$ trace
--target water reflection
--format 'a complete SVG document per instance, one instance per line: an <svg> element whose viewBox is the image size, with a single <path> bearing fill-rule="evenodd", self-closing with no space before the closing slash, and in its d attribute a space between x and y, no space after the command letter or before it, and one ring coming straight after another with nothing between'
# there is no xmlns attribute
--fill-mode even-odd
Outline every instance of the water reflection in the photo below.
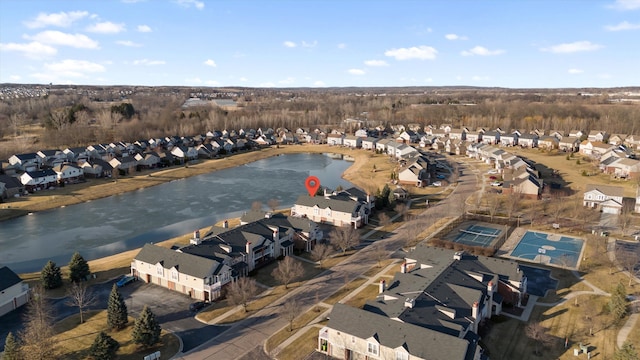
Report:
<svg viewBox="0 0 640 360"><path fill-rule="evenodd" d="M129 193L48 211L41 212L0 223L0 264L7 265L17 272L39 271L47 259L52 259L59 264L66 264L74 250L80 251L85 258L92 259L139 247L148 242L157 242L187 233L197 228L205 227L225 218L236 217L248 209L254 201L261 201L264 205L270 199L278 199L283 207L292 205L298 195L305 192L304 181L308 175L317 176L323 185L331 188L352 186L340 176L351 164L345 161L333 159L326 155L316 154L290 154L261 160L241 166L171 182Z"/></svg>

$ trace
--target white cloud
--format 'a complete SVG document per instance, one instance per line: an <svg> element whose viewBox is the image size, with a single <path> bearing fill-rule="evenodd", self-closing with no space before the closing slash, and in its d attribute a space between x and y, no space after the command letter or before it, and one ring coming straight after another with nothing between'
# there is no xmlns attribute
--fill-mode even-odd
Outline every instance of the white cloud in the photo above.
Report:
<svg viewBox="0 0 640 360"><path fill-rule="evenodd" d="M337 45L338 49L345 49L347 48L347 44L343 43L340 43Z"/></svg>
<svg viewBox="0 0 640 360"><path fill-rule="evenodd" d="M123 46L132 47L141 47L142 45L129 40L118 40L120 41L116 41L116 43Z"/></svg>
<svg viewBox="0 0 640 360"><path fill-rule="evenodd" d="M465 36L461 36L456 34L446 34L445 37L448 40L453 40L451 41L458 40L465 40L469 39Z"/></svg>
<svg viewBox="0 0 640 360"><path fill-rule="evenodd" d="M285 85L289 85L295 83L295 78L293 77L287 77L286 79L278 81L279 84Z"/></svg>
<svg viewBox="0 0 640 360"><path fill-rule="evenodd" d="M205 5L206 4L202 1L194 0L175 0L175 4L176 3L181 6L186 7L188 8L192 6L200 10L204 9Z"/></svg>
<svg viewBox="0 0 640 360"><path fill-rule="evenodd" d="M213 80L208 80L204 83L206 83L206 85L215 86L217 86L221 84L217 81Z"/></svg>
<svg viewBox="0 0 640 360"><path fill-rule="evenodd" d="M633 10L640 9L640 0L616 0L614 4L610 6L610 7L615 9L624 11L627 10Z"/></svg>
<svg viewBox="0 0 640 360"><path fill-rule="evenodd" d="M572 68L568 70L568 73L571 74L580 74L584 72L583 70L574 68Z"/></svg>
<svg viewBox="0 0 640 360"><path fill-rule="evenodd" d="M166 64L166 62L161 60L154 60L142 59L138 59L140 60L135 60L133 61L133 65L142 65L149 66L158 65L162 65Z"/></svg>
<svg viewBox="0 0 640 360"><path fill-rule="evenodd" d="M640 23L636 24L633 24L626 21L624 21L616 25L608 25L604 28L608 31L618 31L631 30L635 30L640 29Z"/></svg>
<svg viewBox="0 0 640 360"><path fill-rule="evenodd" d="M487 76L476 76L478 75L472 77L473 82L474 81L484 81L489 80L489 77Z"/></svg>
<svg viewBox="0 0 640 360"><path fill-rule="evenodd" d="M99 48L98 42L93 40L84 34L71 34L62 32L55 30L47 30L32 36L23 35L24 38L46 44L68 46L76 48L93 49Z"/></svg>
<svg viewBox="0 0 640 360"><path fill-rule="evenodd" d="M317 46L318 41L314 41L310 43L306 42L307 41L302 41L302 47L312 48L316 46Z"/></svg>
<svg viewBox="0 0 640 360"><path fill-rule="evenodd" d="M364 62L365 65L373 67L378 67L389 66L389 65L386 61L382 60L368 60Z"/></svg>
<svg viewBox="0 0 640 360"><path fill-rule="evenodd" d="M284 41L283 44L283 46L290 48L295 48L297 46L295 42L289 41Z"/></svg>
<svg viewBox="0 0 640 360"><path fill-rule="evenodd" d="M412 59L429 60L435 59L438 52L435 48L428 46L421 46L406 48L402 48L387 50L384 54L386 56L393 57L397 60L408 60Z"/></svg>
<svg viewBox="0 0 640 360"><path fill-rule="evenodd" d="M433 79L431 78L428 78L424 79L424 82L428 83L432 83L433 81Z"/></svg>
<svg viewBox="0 0 640 360"><path fill-rule="evenodd" d="M191 84L198 84L202 83L202 81L199 77L195 77L193 78L186 78L185 81L186 83Z"/></svg>
<svg viewBox="0 0 640 360"><path fill-rule="evenodd" d="M211 67L217 67L217 65L214 60L210 59L209 59L205 61L204 64Z"/></svg>
<svg viewBox="0 0 640 360"><path fill-rule="evenodd" d="M548 48L544 48L540 49L542 51L556 53L570 53L588 51L594 51L599 49L603 47L602 45L592 43L588 41L579 41L577 42L569 43L565 43L552 46Z"/></svg>
<svg viewBox="0 0 640 360"><path fill-rule="evenodd" d="M245 77L241 77L240 76L239 81L243 82L247 82L248 80L249 79Z"/></svg>
<svg viewBox="0 0 640 360"><path fill-rule="evenodd" d="M313 83L314 86L319 87L324 87L325 85L326 84L322 81L318 80Z"/></svg>
<svg viewBox="0 0 640 360"><path fill-rule="evenodd" d="M481 56L492 56L501 54L505 52L504 50L490 50L481 46L475 46L475 47L467 51L467 50L461 52L461 55L466 56L472 56L476 55Z"/></svg>
<svg viewBox="0 0 640 360"><path fill-rule="evenodd" d="M36 59L40 58L54 55L57 53L57 49L48 45L46 45L36 41L31 42L23 44L15 43L0 43L0 51L12 51L21 53L28 58L32 58Z"/></svg>
<svg viewBox="0 0 640 360"><path fill-rule="evenodd" d="M257 86L260 87L267 88L271 88L275 87L275 84L271 82L265 82L267 83L262 83Z"/></svg>
<svg viewBox="0 0 640 360"><path fill-rule="evenodd" d="M10 80L15 81L17 81L21 79L21 76L17 75L11 75L9 76Z"/></svg>
<svg viewBox="0 0 640 360"><path fill-rule="evenodd" d="M366 72L364 70L360 69L355 69L349 69L348 72L349 73L353 75L364 75Z"/></svg>
<svg viewBox="0 0 640 360"><path fill-rule="evenodd" d="M137 31L145 33L152 32L152 29L147 25L138 25L137 27Z"/></svg>
<svg viewBox="0 0 640 360"><path fill-rule="evenodd" d="M60 62L54 63L48 63L44 65L45 70L53 73L52 75L58 78L62 76L67 77L85 77L87 73L97 73L107 71L103 65L83 60L66 59Z"/></svg>
<svg viewBox="0 0 640 360"><path fill-rule="evenodd" d="M25 22L25 25L29 28L40 28L48 26L68 27L74 22L83 18L90 14L86 11L71 11L73 12L46 13L39 13L36 18L30 21Z"/></svg>
<svg viewBox="0 0 640 360"><path fill-rule="evenodd" d="M107 21L107 22L96 23L96 24L89 26L86 30L90 32L107 34L118 33L126 30L125 26L122 22L118 24Z"/></svg>

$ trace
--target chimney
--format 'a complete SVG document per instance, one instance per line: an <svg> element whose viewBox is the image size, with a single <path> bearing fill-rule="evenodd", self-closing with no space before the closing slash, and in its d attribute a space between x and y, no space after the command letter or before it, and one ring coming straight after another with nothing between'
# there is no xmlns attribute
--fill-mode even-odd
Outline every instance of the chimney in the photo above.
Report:
<svg viewBox="0 0 640 360"><path fill-rule="evenodd" d="M415 299L413 298L406 298L404 304L405 308L413 308L415 305Z"/></svg>
<svg viewBox="0 0 640 360"><path fill-rule="evenodd" d="M479 313L479 304L477 301L473 303L472 308L472 316L474 319L478 319Z"/></svg>
<svg viewBox="0 0 640 360"><path fill-rule="evenodd" d="M247 242L245 248L246 252L250 257L251 253L251 244L252 244L251 242Z"/></svg>
<svg viewBox="0 0 640 360"><path fill-rule="evenodd" d="M494 292L494 285L493 281L489 281L487 286L487 290L490 295Z"/></svg>
<svg viewBox="0 0 640 360"><path fill-rule="evenodd" d="M401 273L407 273L407 265L406 261L401 264Z"/></svg>
<svg viewBox="0 0 640 360"><path fill-rule="evenodd" d="M379 294L382 294L386 289L386 282L384 279L380 281L379 288Z"/></svg>
<svg viewBox="0 0 640 360"><path fill-rule="evenodd" d="M194 238L190 239L190 244L197 245L201 244L201 240L199 230L195 230L193 233L193 237Z"/></svg>
<svg viewBox="0 0 640 360"><path fill-rule="evenodd" d="M223 223L223 228L229 228L229 225L227 220L226 219Z"/></svg>
<svg viewBox="0 0 640 360"><path fill-rule="evenodd" d="M277 229L273 231L273 238L274 242L277 242L279 239L279 233L278 229Z"/></svg>

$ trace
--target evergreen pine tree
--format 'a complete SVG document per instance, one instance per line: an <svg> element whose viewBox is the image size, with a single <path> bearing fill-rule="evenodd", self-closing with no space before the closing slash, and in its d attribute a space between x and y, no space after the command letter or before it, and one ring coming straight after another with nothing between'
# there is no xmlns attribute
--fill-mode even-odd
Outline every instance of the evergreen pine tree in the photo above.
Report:
<svg viewBox="0 0 640 360"><path fill-rule="evenodd" d="M161 328L155 318L155 316L149 308L145 305L139 318L136 319L133 331L132 332L132 339L134 343L142 345L145 347L149 347L158 342L160 337Z"/></svg>
<svg viewBox="0 0 640 360"><path fill-rule="evenodd" d="M614 289L612 293L608 305L609 312L613 315L615 322L621 319L625 316L627 312L626 293L626 289L624 285L620 282Z"/></svg>
<svg viewBox="0 0 640 360"><path fill-rule="evenodd" d="M20 360L19 351L19 344L17 340L14 336L12 332L9 332L5 340L4 351L2 359L5 360Z"/></svg>
<svg viewBox="0 0 640 360"><path fill-rule="evenodd" d="M114 359L117 351L120 345L117 341L109 336L105 332L101 331L96 337L89 351L91 357L96 360L109 360Z"/></svg>
<svg viewBox="0 0 640 360"><path fill-rule="evenodd" d="M85 279L90 275L90 271L89 266L86 260L77 252L75 252L72 257L68 265L70 274L69 277L72 282L77 282L81 281Z"/></svg>
<svg viewBox="0 0 640 360"><path fill-rule="evenodd" d="M60 267L57 266L55 262L49 260L46 264L41 271L40 279L42 284L45 289L52 289L60 287L62 284L62 276L61 272Z"/></svg>
<svg viewBox="0 0 640 360"><path fill-rule="evenodd" d="M113 329L120 330L124 328L128 322L128 314L127 307L122 296L121 295L118 290L116 284L114 284L108 300L107 315L107 325L109 329Z"/></svg>
<svg viewBox="0 0 640 360"><path fill-rule="evenodd" d="M629 341L626 341L621 348L616 351L614 355L614 360L636 360L640 358L640 355Z"/></svg>

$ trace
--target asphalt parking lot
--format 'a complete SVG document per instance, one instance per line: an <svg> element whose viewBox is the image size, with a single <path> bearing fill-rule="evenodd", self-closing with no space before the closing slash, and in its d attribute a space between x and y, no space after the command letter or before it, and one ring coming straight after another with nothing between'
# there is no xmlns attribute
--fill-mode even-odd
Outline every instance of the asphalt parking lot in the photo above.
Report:
<svg viewBox="0 0 640 360"><path fill-rule="evenodd" d="M207 325L202 323L194 318L195 314L189 311L189 305L196 300L190 298L185 295L164 288L153 284L146 284L141 281L137 281L119 289L124 299L129 310L130 315L137 317L145 304L150 308L163 328L171 331L182 339L184 352L188 351L204 343L214 337L225 331L227 327L223 326Z"/></svg>

